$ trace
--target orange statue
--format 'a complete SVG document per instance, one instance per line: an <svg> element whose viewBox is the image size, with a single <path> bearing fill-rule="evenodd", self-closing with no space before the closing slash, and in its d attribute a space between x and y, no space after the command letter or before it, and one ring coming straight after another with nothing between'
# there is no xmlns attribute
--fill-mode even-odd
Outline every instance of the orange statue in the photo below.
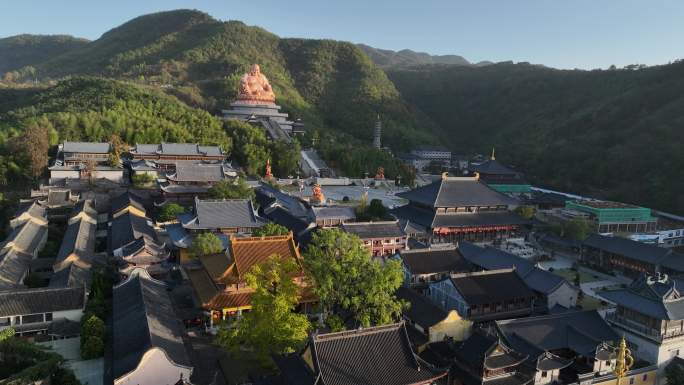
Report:
<svg viewBox="0 0 684 385"><path fill-rule="evenodd" d="M259 103L273 103L275 100L275 95L268 80L260 71L260 66L257 64L253 64L248 73L244 74L240 81L237 99L239 101L258 104Z"/></svg>
<svg viewBox="0 0 684 385"><path fill-rule="evenodd" d="M383 167L379 167L377 170L375 177L375 180L384 180L385 178L384 173L384 169Z"/></svg>
<svg viewBox="0 0 684 385"><path fill-rule="evenodd" d="M325 197L322 192L321 186L317 184L314 184L312 188L312 196L310 200L313 203L324 203L325 201Z"/></svg>
<svg viewBox="0 0 684 385"><path fill-rule="evenodd" d="M267 161L265 169L265 179L271 179L273 178L271 166L270 161L270 159L267 159Z"/></svg>

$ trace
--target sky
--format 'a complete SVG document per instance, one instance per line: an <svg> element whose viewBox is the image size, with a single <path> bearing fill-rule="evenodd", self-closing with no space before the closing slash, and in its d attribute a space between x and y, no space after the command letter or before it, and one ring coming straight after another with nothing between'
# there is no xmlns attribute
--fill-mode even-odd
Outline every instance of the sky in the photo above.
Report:
<svg viewBox="0 0 684 385"><path fill-rule="evenodd" d="M684 57L684 52L678 50L684 38L684 1L642 0L473 0L469 1L453 0L338 0L215 0L124 0L110 1L76 0L0 0L0 38L23 33L40 34L67 34L92 39L134 17L153 12L191 7L205 12L220 20L240 20L249 25L258 25L282 37L325 38L362 43L380 48L398 50L407 48L432 54L458 54L473 62L484 61L524 61L559 68L606 68L613 64L620 67L630 64L660 65Z"/></svg>

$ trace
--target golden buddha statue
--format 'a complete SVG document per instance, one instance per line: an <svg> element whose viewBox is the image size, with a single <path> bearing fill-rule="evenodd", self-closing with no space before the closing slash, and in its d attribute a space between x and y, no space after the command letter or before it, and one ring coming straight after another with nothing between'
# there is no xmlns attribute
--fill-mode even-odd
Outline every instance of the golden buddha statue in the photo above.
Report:
<svg viewBox="0 0 684 385"><path fill-rule="evenodd" d="M315 203L324 203L326 199L319 184L314 184L312 188L312 195L310 199L310 202Z"/></svg>
<svg viewBox="0 0 684 385"><path fill-rule="evenodd" d="M377 170L375 177L375 180L383 180L385 179L384 172L384 167L379 167Z"/></svg>
<svg viewBox="0 0 684 385"><path fill-rule="evenodd" d="M240 81L238 93L236 100L251 103L271 103L275 102L275 95L268 80L260 71L260 66L257 64L253 64L248 73L244 74Z"/></svg>

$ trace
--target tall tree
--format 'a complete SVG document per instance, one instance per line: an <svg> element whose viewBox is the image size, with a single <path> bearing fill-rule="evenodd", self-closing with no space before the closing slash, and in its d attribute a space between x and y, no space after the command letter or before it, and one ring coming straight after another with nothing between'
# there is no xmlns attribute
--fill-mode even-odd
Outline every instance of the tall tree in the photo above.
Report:
<svg viewBox="0 0 684 385"><path fill-rule="evenodd" d="M231 326L220 330L217 343L235 353L239 353L242 347L251 348L262 362L268 361L271 354L280 354L289 353L299 350L306 341L311 326L305 314L294 313L299 300L299 288L292 277L301 269L293 259L284 259L277 255L272 255L268 260L255 266L245 275L248 286L255 290L251 297L252 310L244 314Z"/></svg>
<svg viewBox="0 0 684 385"><path fill-rule="evenodd" d="M45 119L32 121L25 129L24 140L24 150L29 158L30 164L30 172L31 176L36 177L41 176L48 164L49 136L50 131L54 129L51 123Z"/></svg>
<svg viewBox="0 0 684 385"><path fill-rule="evenodd" d="M399 262L394 260L387 261L383 264L373 259L370 253L364 246L362 241L355 235L344 232L338 229L325 229L314 234L312 241L303 256L305 265L314 280L314 290L325 309L334 313L344 310L351 313L358 322L365 326L391 323L399 317L404 304L394 294L403 282L403 272Z"/></svg>

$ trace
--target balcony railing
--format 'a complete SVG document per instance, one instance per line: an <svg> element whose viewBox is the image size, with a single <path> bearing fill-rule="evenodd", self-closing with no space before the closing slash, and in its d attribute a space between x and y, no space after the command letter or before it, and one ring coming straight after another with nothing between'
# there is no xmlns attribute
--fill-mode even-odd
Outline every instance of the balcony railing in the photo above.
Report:
<svg viewBox="0 0 684 385"><path fill-rule="evenodd" d="M661 330L652 328L640 324L614 312L606 314L605 320L618 324L622 327L636 332L650 338L660 342L667 339L684 336L684 330L680 329L663 332Z"/></svg>

